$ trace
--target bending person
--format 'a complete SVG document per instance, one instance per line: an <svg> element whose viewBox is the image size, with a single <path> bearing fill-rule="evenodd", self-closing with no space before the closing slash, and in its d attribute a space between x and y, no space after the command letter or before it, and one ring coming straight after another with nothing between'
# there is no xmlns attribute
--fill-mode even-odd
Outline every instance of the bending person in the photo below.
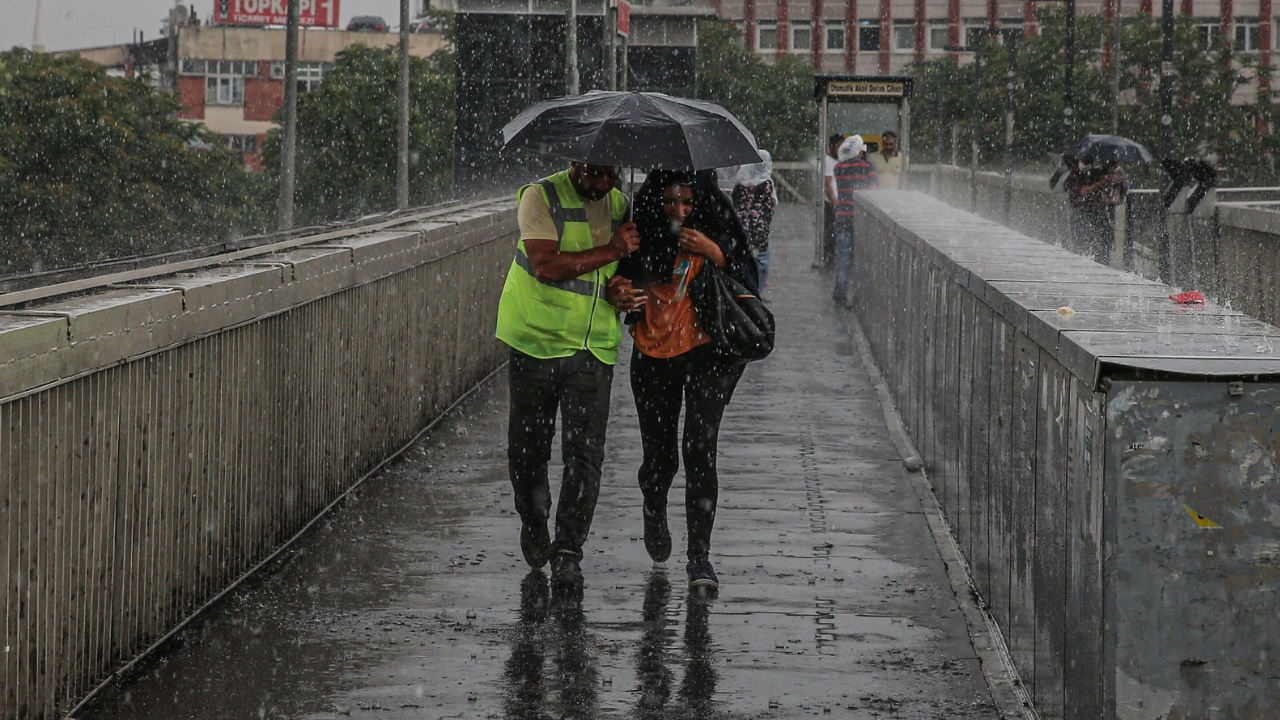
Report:
<svg viewBox="0 0 1280 720"><path fill-rule="evenodd" d="M653 171L636 196L634 215L641 240L639 250L620 264L619 275L632 281L645 297L643 310L628 317L634 342L631 370L631 383L639 417L644 458L637 477L643 496L644 546L655 562L666 561L673 547L666 514L668 492L683 459L686 473L687 571L690 586L714 588L719 584L709 557L718 493L716 458L719 427L744 365L717 356L709 344L711 339L701 331L687 287L710 261L758 294L757 268L742 226L727 197L716 186L710 172ZM687 401L682 442L678 442L679 419L683 402Z"/></svg>

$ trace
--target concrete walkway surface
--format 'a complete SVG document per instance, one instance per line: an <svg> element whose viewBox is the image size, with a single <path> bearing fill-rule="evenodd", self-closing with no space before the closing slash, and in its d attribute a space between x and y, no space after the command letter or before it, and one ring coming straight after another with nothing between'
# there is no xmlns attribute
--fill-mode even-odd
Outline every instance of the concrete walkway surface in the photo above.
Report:
<svg viewBox="0 0 1280 720"><path fill-rule="evenodd" d="M924 511L890 436L876 393L846 328L848 311L831 303L829 275L814 270L805 210L786 206L775 222L773 275L767 297L779 323L778 349L769 359L749 366L724 419L720 441L720 500L712 552L722 585L716 597L689 596L683 565L683 478L678 476L670 504L675 553L665 566L654 566L643 549L637 470L640 444L626 360L617 367L602 496L583 564L585 590L581 605L548 596L545 574L531 573L521 559L505 464L506 374L500 371L387 471L374 478L277 563L204 614L128 682L108 688L77 717L127 720L197 718L505 718L854 718L957 719L999 717Z"/></svg>

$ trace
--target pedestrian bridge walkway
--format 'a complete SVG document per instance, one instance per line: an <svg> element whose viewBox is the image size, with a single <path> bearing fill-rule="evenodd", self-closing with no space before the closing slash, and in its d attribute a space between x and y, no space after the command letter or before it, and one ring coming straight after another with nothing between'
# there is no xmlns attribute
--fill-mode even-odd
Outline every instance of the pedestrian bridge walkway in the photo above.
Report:
<svg viewBox="0 0 1280 720"><path fill-rule="evenodd" d="M721 501L712 551L723 586L715 599L688 597L680 553L662 567L650 562L640 539L639 437L626 360L617 369L602 496L584 561L585 591L581 606L548 598L543 571L530 576L519 552L505 462L506 388L503 373L490 378L399 461L371 479L355 498L335 511L278 566L208 612L136 680L113 687L82 718L281 717L329 718L368 714L396 718L611 718L801 717L826 713L836 717L995 718L986 684L916 491L886 427L875 389L852 345L846 309L832 304L827 280L812 268L800 214L790 210L781 216L771 303L779 323L778 352L749 368L725 417L720 446ZM672 521L677 548L683 537L682 479L672 495Z"/></svg>
<svg viewBox="0 0 1280 720"><path fill-rule="evenodd" d="M510 261L515 219L508 200L437 208L363 227L233 249L220 258L0 295L0 535L6 576L0 715L17 718L74 717L531 717L974 717L1015 716L1026 699L1046 718L1145 717L1147 712L1262 718L1276 706L1275 602L1275 480L1280 330L1216 305L1174 307L1167 287L1091 263L915 193L869 192L861 198L852 309L832 304L803 212L789 207L776 220L772 305L779 319L779 350L748 370L728 411L721 437L721 503L713 549L723 586L717 598L688 598L679 559L655 570L639 542L638 435L624 361L617 372L604 488L584 566L587 588L582 604L556 602L520 562L505 475L503 349L491 336L498 287ZM926 474L904 471L906 454L920 455Z"/></svg>

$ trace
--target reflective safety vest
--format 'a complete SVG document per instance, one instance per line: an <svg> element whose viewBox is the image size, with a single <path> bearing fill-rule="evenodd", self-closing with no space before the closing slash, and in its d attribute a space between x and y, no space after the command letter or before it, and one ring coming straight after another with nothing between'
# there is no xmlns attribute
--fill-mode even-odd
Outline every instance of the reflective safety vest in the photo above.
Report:
<svg viewBox="0 0 1280 720"><path fill-rule="evenodd" d="M522 238L503 287L498 314L497 337L518 351L543 359L566 357L586 348L602 362L612 365L616 363L621 334L618 311L605 300L605 290L617 267L615 262L568 280L540 281L534 275ZM522 186L517 193L517 206L524 192L535 189L543 193L559 236L559 249L565 252L578 252L592 249L594 245L582 199L573 186L568 171L562 171L531 185ZM612 211L612 231L626 220L628 204L626 196L615 188L608 196Z"/></svg>

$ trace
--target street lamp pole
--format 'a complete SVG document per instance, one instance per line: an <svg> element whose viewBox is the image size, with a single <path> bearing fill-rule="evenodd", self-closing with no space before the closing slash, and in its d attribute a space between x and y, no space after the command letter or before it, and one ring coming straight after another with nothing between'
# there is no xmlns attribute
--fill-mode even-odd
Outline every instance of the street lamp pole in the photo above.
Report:
<svg viewBox="0 0 1280 720"><path fill-rule="evenodd" d="M1074 140L1073 124L1075 41L1075 23L1076 7L1075 0L1065 0L1065 37L1064 41L1065 59L1063 101L1064 99L1063 122L1064 148L1069 147Z"/></svg>
<svg viewBox="0 0 1280 720"><path fill-rule="evenodd" d="M397 135L397 209L406 210L409 206L409 129L410 84L409 25L410 21L409 0L400 0L399 61Z"/></svg>
<svg viewBox="0 0 1280 720"><path fill-rule="evenodd" d="M1162 5L1161 32L1161 46L1162 56L1159 93L1161 110L1159 135L1161 160L1169 158L1173 150L1172 121L1173 44L1174 34L1174 10L1173 0L1163 0ZM1171 279L1171 244L1168 231L1166 209L1162 207L1158 243L1159 250L1158 263L1158 271L1161 281L1168 283Z"/></svg>
<svg viewBox="0 0 1280 720"><path fill-rule="evenodd" d="M1004 164L1005 181L1004 196L1004 219L1007 224L1011 218L1012 200L1013 155L1014 123L1014 95L1016 83L1015 67L1017 51L1017 41L1011 37L1006 37L1008 57L1008 65L1006 75L1005 139Z"/></svg>
<svg viewBox="0 0 1280 720"><path fill-rule="evenodd" d="M298 30L301 0L288 0L287 10L285 76L280 179L280 194L278 208L278 220L281 230L293 229L296 176L296 131Z"/></svg>

